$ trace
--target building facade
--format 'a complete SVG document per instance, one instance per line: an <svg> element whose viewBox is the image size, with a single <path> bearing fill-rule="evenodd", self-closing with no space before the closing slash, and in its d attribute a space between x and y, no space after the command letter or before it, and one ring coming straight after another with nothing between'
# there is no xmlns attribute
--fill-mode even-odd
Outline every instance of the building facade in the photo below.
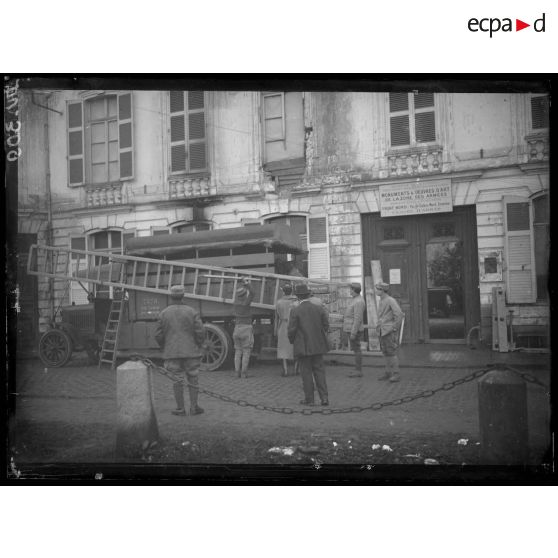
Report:
<svg viewBox="0 0 558 558"><path fill-rule="evenodd" d="M281 222L297 230L307 251L295 264L305 276L345 283L356 281L368 286L377 276L389 283L407 315L403 342L464 342L472 328L480 324L482 338L489 341L492 334L492 288L503 286L516 330L538 334L549 329L549 306L547 286L549 249L549 96L539 93L357 92L241 91L122 91L20 90L21 126L21 154L19 158L19 254L23 263L27 246L33 242L120 253L128 237ZM21 295L26 307L18 326L33 338L46 329L59 303L86 303L86 294L78 285L27 279ZM348 288L340 293L339 311L349 296Z"/></svg>

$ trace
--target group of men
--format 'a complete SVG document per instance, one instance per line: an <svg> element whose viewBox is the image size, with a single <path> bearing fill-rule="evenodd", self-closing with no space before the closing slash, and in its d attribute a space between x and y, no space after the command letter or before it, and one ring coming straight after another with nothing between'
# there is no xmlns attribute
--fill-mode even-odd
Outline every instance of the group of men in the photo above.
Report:
<svg viewBox="0 0 558 558"><path fill-rule="evenodd" d="M287 376L287 362L290 357L294 360L296 373L301 374L304 399L299 402L307 406L314 406L316 390L322 406L329 406L329 399L323 357L330 349L328 337L329 327L328 313L320 300L313 296L306 283L297 281L294 286L294 297L290 285L283 287L284 297L278 301L275 332L279 340L278 356L283 362L283 374ZM171 304L160 313L155 337L163 352L164 365L169 371L183 375L183 379L174 383L174 393L177 407L172 414L186 416L184 398L184 378L188 385L190 401L190 415L197 415L205 412L198 404L198 382L199 370L205 339L203 324L198 312L183 302L184 290L183 286L172 286L170 290ZM403 314L397 302L388 294L389 284L381 282L375 286L380 297L376 327L386 364L385 372L378 380L400 381L398 358L396 353ZM242 278L235 293L234 306L235 327L233 332L235 373L240 378L247 378L250 356L254 341L251 309L254 293L249 278ZM354 354L355 368L350 377L362 377L362 355L361 344L364 328L364 316L365 306L360 283L351 283L351 300L344 312L343 335Z"/></svg>

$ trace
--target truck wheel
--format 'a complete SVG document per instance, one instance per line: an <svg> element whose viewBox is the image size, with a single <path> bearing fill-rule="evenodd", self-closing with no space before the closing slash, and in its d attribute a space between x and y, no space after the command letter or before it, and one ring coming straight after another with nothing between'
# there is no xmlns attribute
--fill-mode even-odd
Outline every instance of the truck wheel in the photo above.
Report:
<svg viewBox="0 0 558 558"><path fill-rule="evenodd" d="M67 333L60 329L51 329L43 334L39 342L39 355L42 362L48 367L60 367L65 365L70 360L73 350L72 341Z"/></svg>
<svg viewBox="0 0 558 558"><path fill-rule="evenodd" d="M204 327L206 336L205 340L206 348L204 349L200 367L202 370L211 371L216 370L222 366L227 360L228 356L232 353L232 340L229 334L222 328L216 324L208 323L204 323Z"/></svg>

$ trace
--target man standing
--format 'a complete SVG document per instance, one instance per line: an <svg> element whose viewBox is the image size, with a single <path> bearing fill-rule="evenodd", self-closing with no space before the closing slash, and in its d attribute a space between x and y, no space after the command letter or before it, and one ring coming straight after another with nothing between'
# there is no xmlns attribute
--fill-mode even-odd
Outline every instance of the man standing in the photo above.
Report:
<svg viewBox="0 0 558 558"><path fill-rule="evenodd" d="M198 404L198 379L199 369L202 353L201 348L205 339L205 333L199 313L190 306L183 304L184 288L180 285L171 286L170 292L171 304L160 312L155 337L156 341L163 350L164 367L171 372L184 376L188 383L190 403L190 415L197 415L205 412ZM185 417L183 379L174 383L173 388L177 407L171 414Z"/></svg>
<svg viewBox="0 0 558 558"><path fill-rule="evenodd" d="M327 336L329 325L328 315L324 308L311 303L309 299L311 293L305 283L295 285L295 294L301 303L291 310L288 326L288 337L294 348L294 356L298 361L298 365L303 384L304 398L300 403L304 405L314 406L314 389L317 389L322 405L329 406L328 393L323 360L323 355L329 351Z"/></svg>
<svg viewBox="0 0 558 558"><path fill-rule="evenodd" d="M365 303L361 293L361 283L351 283L350 286L352 298L344 312L343 321L344 346L349 340L350 348L354 352L355 369L354 373L349 374L349 377L362 377L362 361L361 342L364 330L363 319L365 308Z"/></svg>
<svg viewBox="0 0 558 558"><path fill-rule="evenodd" d="M293 307L298 304L297 296L292 295L292 288L291 284L287 284L282 287L284 296L276 301L276 309L274 325L274 332L277 339L277 358L282 360L283 374L284 377L288 376L288 360L294 361L293 345L290 342L287 335L287 330L290 314Z"/></svg>
<svg viewBox="0 0 558 558"><path fill-rule="evenodd" d="M235 319L235 327L233 333L233 337L235 352L235 371L238 378L246 378L251 351L254 343L254 339L252 321L251 305L254 295L249 278L245 277L241 279L241 286L236 290L235 295L233 311Z"/></svg>
<svg viewBox="0 0 558 558"><path fill-rule="evenodd" d="M385 283L381 282L374 286L380 297L380 301L378 307L378 319L376 327L380 340L380 347L386 362L386 369L384 375L379 378L379 380L388 380L391 382L400 382L399 365L398 358L396 353L399 343L399 331L404 315L400 307L393 297L388 295L389 285Z"/></svg>

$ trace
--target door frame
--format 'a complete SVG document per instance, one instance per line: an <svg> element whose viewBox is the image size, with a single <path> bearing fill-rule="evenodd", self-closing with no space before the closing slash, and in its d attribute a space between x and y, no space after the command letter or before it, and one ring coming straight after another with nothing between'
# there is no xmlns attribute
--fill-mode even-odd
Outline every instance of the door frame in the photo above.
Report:
<svg viewBox="0 0 558 558"><path fill-rule="evenodd" d="M462 235L463 246L464 282L464 299L468 301L464 308L464 336L462 340L436 340L432 342L465 342L469 330L480 323L480 302L476 213L476 205L454 206L453 212L381 218L380 212L361 214L362 247L364 276L370 275L370 260L379 259L382 247L389 247L396 251L398 246L408 246L408 265L411 270L422 270L421 272L411 276L415 277L414 285L408 284L409 298L416 296L416 300L410 300L409 314L406 318L405 340L410 343L430 342L428 319L428 297L426 273L426 245L428 224L429 220L452 219L456 226L456 231ZM378 238L379 225L388 222L396 224L403 223L407 230L406 238L399 241L388 241Z"/></svg>

